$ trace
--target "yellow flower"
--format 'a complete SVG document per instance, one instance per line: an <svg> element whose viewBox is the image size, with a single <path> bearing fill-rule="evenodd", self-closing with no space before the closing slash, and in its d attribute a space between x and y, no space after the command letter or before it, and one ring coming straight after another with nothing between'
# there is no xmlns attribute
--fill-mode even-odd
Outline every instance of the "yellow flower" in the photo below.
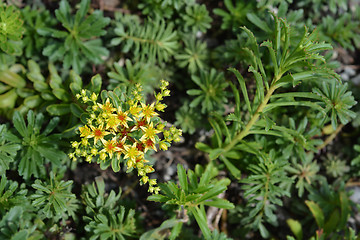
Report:
<svg viewBox="0 0 360 240"><path fill-rule="evenodd" d="M103 153L100 153L100 159L104 161L105 160L107 156L105 152L101 152Z"/></svg>
<svg viewBox="0 0 360 240"><path fill-rule="evenodd" d="M97 127L95 127L91 125L90 126L90 127L92 131L90 135L89 134L87 138L91 138L94 137L94 144L96 144L98 140L104 141L104 137L109 134L111 134L103 129L103 124L101 124Z"/></svg>
<svg viewBox="0 0 360 240"><path fill-rule="evenodd" d="M159 148L162 150L166 151L168 148L168 147L165 141L161 141L159 144Z"/></svg>
<svg viewBox="0 0 360 240"><path fill-rule="evenodd" d="M85 148L89 143L87 138L83 138L81 141L81 143Z"/></svg>
<svg viewBox="0 0 360 240"><path fill-rule="evenodd" d="M119 141L116 142L116 155L118 160L119 160L123 152L124 153L125 151L125 147L127 147L129 146L125 144L126 138L126 136L124 137Z"/></svg>
<svg viewBox="0 0 360 240"><path fill-rule="evenodd" d="M102 110L104 115L105 114L107 116L109 115L117 109L115 108L114 108L110 102L109 98L108 97L105 103L106 104L102 104L98 103L98 105Z"/></svg>
<svg viewBox="0 0 360 240"><path fill-rule="evenodd" d="M148 121L146 122L150 122L151 117L153 117L158 115L160 115L153 110L155 110L154 103L150 104L152 105L147 105L141 102L142 110L140 114L139 113L139 117L143 117Z"/></svg>
<svg viewBox="0 0 360 240"><path fill-rule="evenodd" d="M116 115L119 122L119 124L120 124L125 127L128 128L128 124L127 123L128 121L132 121L132 119L128 116L128 112L127 111L123 112L121 108L122 107L118 107L117 111L117 115Z"/></svg>
<svg viewBox="0 0 360 240"><path fill-rule="evenodd" d="M115 137L110 140L106 141L107 140L103 140L104 147L105 148L100 151L100 152L104 152L108 153L109 157L112 158L114 152L118 151L119 150L116 145L117 145L116 138L117 137Z"/></svg>
<svg viewBox="0 0 360 240"><path fill-rule="evenodd" d="M109 118L108 118L106 122L107 122L106 129L112 129L113 131L117 131L117 127L119 126L120 122L117 116L118 115L111 114Z"/></svg>
<svg viewBox="0 0 360 240"><path fill-rule="evenodd" d="M164 111L164 110L167 106L165 104L159 103L155 106L157 111Z"/></svg>
<svg viewBox="0 0 360 240"><path fill-rule="evenodd" d="M136 101L135 103L130 106L129 110L130 114L132 114L135 118L139 118L139 113L141 110L140 106L139 108Z"/></svg>
<svg viewBox="0 0 360 240"><path fill-rule="evenodd" d="M153 123L151 121L150 125L147 126L149 127L141 127L141 129L144 133L142 137L141 136L140 141L142 141L142 142L146 140L147 139L151 139L151 141L155 142L155 135L158 133L160 133L160 131L153 127Z"/></svg>
<svg viewBox="0 0 360 240"><path fill-rule="evenodd" d="M147 139L147 140L143 142L143 143L145 147L144 152L146 153L149 149L153 149L153 150L157 151L155 144L151 139Z"/></svg>
<svg viewBox="0 0 360 240"><path fill-rule="evenodd" d="M124 146L126 153L124 157L124 159L130 158L129 159L135 162L135 160L138 156L143 154L144 153L140 152L136 146L136 143L134 143L131 147L128 146Z"/></svg>
<svg viewBox="0 0 360 240"><path fill-rule="evenodd" d="M80 135L80 137L83 137L88 138L88 137L91 133L91 131L87 126L86 124L85 126L81 127L79 127Z"/></svg>

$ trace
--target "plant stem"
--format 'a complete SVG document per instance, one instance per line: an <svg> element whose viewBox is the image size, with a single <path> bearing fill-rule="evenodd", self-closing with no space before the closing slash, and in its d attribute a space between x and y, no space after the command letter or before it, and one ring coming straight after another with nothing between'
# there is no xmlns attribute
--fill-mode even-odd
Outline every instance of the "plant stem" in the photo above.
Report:
<svg viewBox="0 0 360 240"><path fill-rule="evenodd" d="M326 139L323 144L317 147L318 150L321 150L322 149L332 142L334 139L344 126L345 125L342 124L338 125L337 129L328 137Z"/></svg>
<svg viewBox="0 0 360 240"><path fill-rule="evenodd" d="M232 140L224 149L224 152L226 152L230 150L240 141L245 137L247 136L252 127L256 122L258 119L260 115L260 114L266 106L270 98L276 89L277 89L276 84L272 84L269 89L261 104L258 107L256 111L249 121L244 129L233 139ZM280 76L275 79L279 79L282 77ZM275 80L274 83L276 82Z"/></svg>

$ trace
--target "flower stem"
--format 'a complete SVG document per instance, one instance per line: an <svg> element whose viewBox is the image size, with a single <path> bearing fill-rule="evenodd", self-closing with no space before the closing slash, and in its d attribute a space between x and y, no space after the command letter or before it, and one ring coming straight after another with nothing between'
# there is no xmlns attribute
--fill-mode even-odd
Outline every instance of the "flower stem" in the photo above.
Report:
<svg viewBox="0 0 360 240"><path fill-rule="evenodd" d="M260 115L260 114L264 109L268 103L269 100L272 95L277 88L276 84L273 84L272 84L267 92L267 93L262 102L258 107L248 123L247 124L245 128L239 133L235 136L229 144L224 147L224 153L230 150L240 141L249 134L249 132L253 126L257 121ZM281 78L281 76L280 76L275 79L277 80ZM273 83L277 82L273 81Z"/></svg>

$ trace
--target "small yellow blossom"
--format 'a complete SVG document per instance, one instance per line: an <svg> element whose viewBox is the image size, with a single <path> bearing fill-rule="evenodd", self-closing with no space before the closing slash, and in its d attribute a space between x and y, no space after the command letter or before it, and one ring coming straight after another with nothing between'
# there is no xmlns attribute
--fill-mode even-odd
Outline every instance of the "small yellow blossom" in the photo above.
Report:
<svg viewBox="0 0 360 240"><path fill-rule="evenodd" d="M164 110L167 106L165 104L159 103L155 106L157 111L164 111Z"/></svg>
<svg viewBox="0 0 360 240"><path fill-rule="evenodd" d="M98 94L92 93L91 98L91 100L95 102L96 101L98 96L96 95Z"/></svg>
<svg viewBox="0 0 360 240"><path fill-rule="evenodd" d="M124 157L124 159L127 159L128 158L135 161L135 159L139 156L143 154L143 153L138 150L136 146L136 143L134 143L131 147L127 146L124 146L126 153Z"/></svg>
<svg viewBox="0 0 360 240"><path fill-rule="evenodd" d="M114 153L115 152L119 150L116 145L117 145L116 138L117 137L115 137L110 140L106 141L106 140L103 141L104 147L105 148L100 151L101 152L103 152L108 153L108 154L110 158L111 159Z"/></svg>
<svg viewBox="0 0 360 240"><path fill-rule="evenodd" d="M106 129L112 129L114 132L117 131L117 127L120 125L120 121L117 116L118 115L111 114L109 118L107 120Z"/></svg>
<svg viewBox="0 0 360 240"><path fill-rule="evenodd" d="M83 138L81 141L81 143L85 148L89 143L87 138Z"/></svg>
<svg viewBox="0 0 360 240"><path fill-rule="evenodd" d="M104 161L105 160L107 156L105 152L101 152L103 153L100 153L100 159Z"/></svg>
<svg viewBox="0 0 360 240"><path fill-rule="evenodd" d="M117 111L117 114L116 115L120 125L124 126L124 127L128 128L128 124L127 123L128 121L132 121L132 119L128 116L128 112L127 111L123 112L121 108L122 107L118 107L116 111Z"/></svg>
<svg viewBox="0 0 360 240"><path fill-rule="evenodd" d="M141 136L140 141L145 141L147 139L151 139L154 143L155 141L155 135L159 133L160 133L160 131L153 127L153 123L152 122L147 126L149 127L141 127L141 129L144 133L142 137Z"/></svg>
<svg viewBox="0 0 360 240"><path fill-rule="evenodd" d="M86 138L91 134L91 130L89 129L87 125L86 125L82 127L79 127L80 135L80 137L84 137Z"/></svg>
<svg viewBox="0 0 360 240"><path fill-rule="evenodd" d="M155 144L151 139L147 139L147 140L143 142L144 146L145 146L144 150L145 154L148 150L153 149L155 151L157 151Z"/></svg>
<svg viewBox="0 0 360 240"><path fill-rule="evenodd" d="M109 99L108 97L105 103L106 104L102 104L98 103L98 106L102 109L103 113L103 114L108 115L117 110L116 109L116 108L113 107L112 102L111 104Z"/></svg>
<svg viewBox="0 0 360 240"><path fill-rule="evenodd" d="M139 118L139 114L141 110L140 106L139 108L136 102L135 104L131 105L129 109L130 114L136 118Z"/></svg>
<svg viewBox="0 0 360 240"><path fill-rule="evenodd" d="M141 103L142 109L141 114L140 112L139 117L144 117L147 121L149 123L151 118L155 116L160 115L153 110L155 110L154 103L150 104L152 105L147 105L143 103Z"/></svg>
<svg viewBox="0 0 360 240"><path fill-rule="evenodd" d="M103 124L101 124L97 127L93 127L95 126L90 125L91 130L92 130L91 134L86 137L88 138L92 138L93 136L94 140L94 144L96 144L98 140L104 141L104 137L109 134L111 134L103 129Z"/></svg>

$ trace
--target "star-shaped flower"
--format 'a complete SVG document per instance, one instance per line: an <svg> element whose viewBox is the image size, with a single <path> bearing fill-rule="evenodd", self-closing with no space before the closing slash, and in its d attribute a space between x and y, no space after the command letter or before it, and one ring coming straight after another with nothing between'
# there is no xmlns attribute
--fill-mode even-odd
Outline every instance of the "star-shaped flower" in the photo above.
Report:
<svg viewBox="0 0 360 240"><path fill-rule="evenodd" d="M125 159L129 158L130 160L135 161L137 157L143 154L143 153L139 151L136 145L138 144L134 143L131 147L129 146L123 146L125 147L126 155L125 153L124 159Z"/></svg>
<svg viewBox="0 0 360 240"><path fill-rule="evenodd" d="M128 126L127 122L130 121L131 123L132 119L128 116L128 112L127 111L123 112L120 106L119 106L116 111L117 113L116 115L120 125L124 126L124 127L128 128Z"/></svg>
<svg viewBox="0 0 360 240"><path fill-rule="evenodd" d="M146 127L141 127L141 130L144 132L142 137L140 139L141 143L142 142L148 139L151 139L151 141L155 142L155 138L156 134L160 133L160 131L153 127L153 123L152 122Z"/></svg>
<svg viewBox="0 0 360 240"><path fill-rule="evenodd" d="M103 152L108 153L108 154L110 158L111 159L113 155L114 152L119 151L118 147L117 146L116 137L112 138L113 139L106 141L108 140L103 140L104 148L99 152Z"/></svg>
<svg viewBox="0 0 360 240"><path fill-rule="evenodd" d="M87 138L91 138L94 137L94 144L96 144L98 140L104 141L104 137L109 134L111 133L106 131L103 128L103 124L101 124L97 127L92 126L94 125L90 125L90 127L92 131L90 135L89 134Z"/></svg>
<svg viewBox="0 0 360 240"><path fill-rule="evenodd" d="M111 114L107 120L106 119L107 124L106 125L106 129L112 129L113 131L117 131L117 127L120 125L120 121L117 117L117 115Z"/></svg>
<svg viewBox="0 0 360 240"><path fill-rule="evenodd" d="M158 115L160 115L153 110L155 110L154 103L150 104L152 105L147 105L141 102L142 109L140 115L139 113L139 117L144 117L148 123L149 122L150 122L151 117L153 117Z"/></svg>
<svg viewBox="0 0 360 240"><path fill-rule="evenodd" d="M80 135L80 137L83 137L88 138L88 137L91 133L91 131L86 124L85 126L81 127L79 127Z"/></svg>
<svg viewBox="0 0 360 240"><path fill-rule="evenodd" d="M109 99L108 97L105 103L106 104L102 104L98 103L98 105L102 110L104 115L105 114L107 116L111 114L112 112L116 111L116 108L113 107L112 102L111 104Z"/></svg>

